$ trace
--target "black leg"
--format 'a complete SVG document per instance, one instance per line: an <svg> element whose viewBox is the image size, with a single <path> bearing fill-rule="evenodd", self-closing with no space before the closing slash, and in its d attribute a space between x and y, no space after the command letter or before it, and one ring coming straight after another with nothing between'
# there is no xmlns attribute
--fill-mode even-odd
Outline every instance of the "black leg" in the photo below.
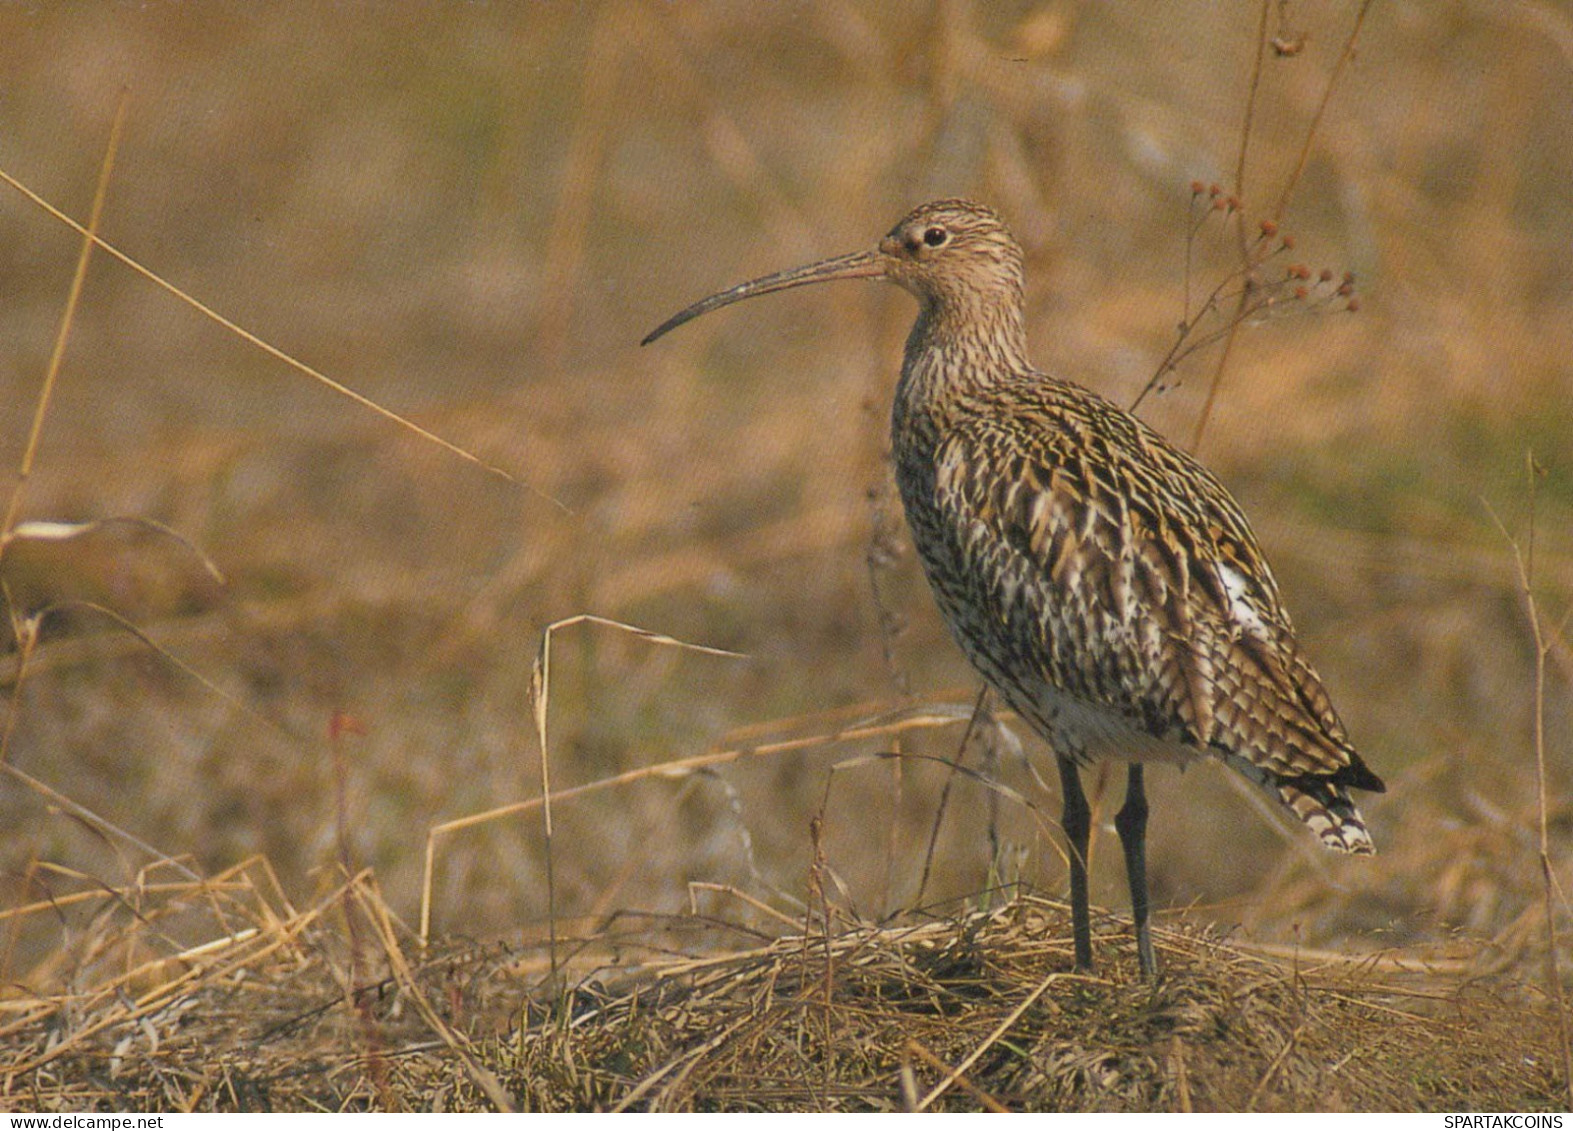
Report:
<svg viewBox="0 0 1573 1131"><path fill-rule="evenodd" d="M1131 897L1140 969L1143 977L1151 978L1155 971L1155 962L1150 930L1150 907L1146 876L1145 835L1148 813L1148 804L1145 796L1143 768L1140 762L1132 762L1129 767L1127 792L1124 805L1115 817L1115 826L1122 842Z"/></svg>
<svg viewBox="0 0 1573 1131"><path fill-rule="evenodd" d="M1078 769L1072 760L1061 757L1057 759L1061 779L1063 800L1062 827L1069 843L1071 907L1076 969L1089 971L1092 967L1087 861L1089 848L1091 818L1090 808L1080 782Z"/></svg>

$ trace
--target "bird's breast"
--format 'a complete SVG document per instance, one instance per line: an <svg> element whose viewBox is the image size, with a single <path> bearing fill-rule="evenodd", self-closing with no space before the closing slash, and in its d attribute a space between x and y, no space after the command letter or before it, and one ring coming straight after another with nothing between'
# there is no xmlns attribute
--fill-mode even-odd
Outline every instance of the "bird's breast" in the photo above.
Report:
<svg viewBox="0 0 1573 1131"><path fill-rule="evenodd" d="M963 446L946 443L947 423L909 404L894 415L893 446L896 478L913 541L944 622L974 667L1020 717L1060 754L1084 762L1107 758L1184 763L1203 755L1168 718L1146 717L1137 705L1158 698L1144 681L1148 665L1137 662L1160 646L1146 624L1125 616L1106 602L1088 601L1093 589L1049 574L1033 554L1007 536L1008 523L981 500L989 493L964 490L984 469L946 463L963 458ZM973 498L974 508L964 512L954 504L958 492Z"/></svg>

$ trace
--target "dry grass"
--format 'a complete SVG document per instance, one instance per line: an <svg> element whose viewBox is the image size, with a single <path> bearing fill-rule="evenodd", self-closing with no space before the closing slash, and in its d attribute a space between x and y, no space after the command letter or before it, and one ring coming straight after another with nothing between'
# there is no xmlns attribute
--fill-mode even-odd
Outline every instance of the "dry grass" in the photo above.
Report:
<svg viewBox="0 0 1573 1131"><path fill-rule="evenodd" d="M1065 906L1027 895L992 911L879 926L854 924L717 949L719 922L619 923L570 942L572 988L529 990L545 971L544 949L450 944L415 954L364 877L299 912L283 903L256 862L199 886L151 882L119 899L138 914L104 913L70 992L47 998L14 995L5 1002L3 1098L35 1110L818 1110L1535 1110L1561 1105L1554 1018L1534 993L1485 985L1418 957L1300 954L1272 961L1188 924L1157 933L1163 977L1149 984L1136 977L1128 937L1114 922L1098 926L1105 974L1072 973ZM145 956L195 917L225 926L225 935L158 960Z"/></svg>
<svg viewBox="0 0 1573 1131"><path fill-rule="evenodd" d="M939 1106L1184 1106L1291 1104L1324 1087L1324 1106L1532 1106L1551 1101L1552 1027L1507 1023L1567 941L1573 658L1565 629L1573 579L1573 280L1563 250L1573 236L1572 24L1552 5L1122 3L686 5L439 6L371 19L351 8L0 7L0 168L163 281L161 286L12 190L0 188L1 466L19 469L0 556L14 643L0 659L5 775L0 781L0 1081L59 1105L468 1105L489 1094L541 1106L638 1105L749 1106L728 1081L734 1059L844 1049L779 1071L763 1104L910 1106L978 1048ZM961 742L976 683L935 617L889 496L883 418L909 306L873 287L748 305L646 352L633 343L676 306L741 277L865 244L918 199L956 192L999 205L1027 245L1037 358L1129 404L1159 368L1183 315L1212 346L1188 355L1141 411L1176 438L1195 437L1254 519L1306 640L1362 748L1393 789L1367 809L1381 856L1332 861L1219 772L1155 775L1152 861L1157 903L1179 907L1158 1002L1128 980L1054 980L996 1042L985 1039L1055 971L1056 909L978 892L1059 890L1056 802L1001 728ZM1360 312L1293 317L1225 287L1210 322L1193 316L1268 217L1310 269L1357 273ZM491 1046L557 960L572 982L616 953L638 973ZM530 693L544 627L589 614L554 635L549 763L536 747ZM194 1059L239 1016L262 1034L229 1069ZM1170 1013L1226 1019L1240 1055L1190 1033L1171 1056ZM1290 977L1252 952L1383 956ZM1526 451L1539 463L1532 578L1501 535L1527 543ZM1093 852L1095 897L1118 907L1122 884L1101 828ZM1217 183L1242 206L1198 223L1190 182ZM653 645L604 621L743 655L742 660ZM1528 1062L1467 1060L1480 1041L1523 1042ZM890 919L920 901L946 908L937 920ZM99 176L125 89L113 175ZM1430 973L1394 973L1395 955L1424 956ZM1261 25L1288 53L1255 50Z"/></svg>

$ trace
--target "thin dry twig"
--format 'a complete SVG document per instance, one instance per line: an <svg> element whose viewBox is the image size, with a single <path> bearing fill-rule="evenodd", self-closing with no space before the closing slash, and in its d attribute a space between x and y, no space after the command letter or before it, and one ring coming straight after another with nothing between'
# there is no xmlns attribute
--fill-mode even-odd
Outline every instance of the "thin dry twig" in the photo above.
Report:
<svg viewBox="0 0 1573 1131"><path fill-rule="evenodd" d="M0 1067L0 1074L17 1076L29 1073L67 1054L100 1032L139 1019L166 1007L182 993L204 983L223 980L239 970L263 962L272 954L288 946L330 907L336 905L347 889L347 885L331 895L315 908L292 919L273 935L255 934L215 941L225 950L241 949L242 953L210 966L200 961L188 964L181 974L159 983L137 997L129 999L119 992L122 982L117 982L99 991L111 1005L65 1039L34 1056ZM257 947L248 946L254 942L265 944Z"/></svg>
<svg viewBox="0 0 1573 1131"><path fill-rule="evenodd" d="M517 1110L515 1103L494 1073L479 1063L471 1051L468 1043L440 1017L420 987L398 942L390 912L386 904L371 886L371 873L365 872L351 880L349 889L375 928L380 943L401 988L414 1003L423 1020L442 1041L460 1060L476 1085L499 1112L510 1113Z"/></svg>
<svg viewBox="0 0 1573 1131"><path fill-rule="evenodd" d="M955 1086L959 1087L992 1112L1004 1114L1009 1111L990 1094L970 1081L966 1074L954 1072L946 1063L932 1053L917 1039L909 1039L906 1046L908 1052L938 1071L953 1079ZM911 1111L922 1110L920 1101L915 1095L912 1099Z"/></svg>
<svg viewBox="0 0 1573 1131"><path fill-rule="evenodd" d="M1356 55L1358 40L1374 0L1362 0L1348 36L1324 88L1304 138L1296 164L1279 195L1272 214L1274 221L1281 222L1308 163L1311 150L1333 93L1347 68Z"/></svg>
<svg viewBox="0 0 1573 1131"><path fill-rule="evenodd" d="M1052 972L1045 977L989 1034L978 1046L918 1102L916 1110L921 1112L926 1109L958 1080L984 1053L1004 1036L1024 1013L1055 983L1068 978L1085 977L1077 975L1068 975L1062 972Z"/></svg>
<svg viewBox="0 0 1573 1131"><path fill-rule="evenodd" d="M1254 1111L1257 1104L1297 1044L1303 1032L1303 1027L1297 1026L1284 1042L1282 1047L1264 1071L1250 1095L1245 1105L1244 1111Z"/></svg>
<svg viewBox="0 0 1573 1131"><path fill-rule="evenodd" d="M13 542L66 542L91 535L106 528L128 526L149 531L173 541L190 554L208 577L220 586L227 583L225 576L213 559L191 540L173 528L155 519L134 516L110 516L85 522L29 521L0 527L0 557Z"/></svg>
<svg viewBox="0 0 1573 1131"><path fill-rule="evenodd" d="M275 732L291 739L295 737L285 726L221 686L212 679L155 640L145 631L118 611L93 601L77 600L65 600L39 610L29 619L40 624L53 614L76 610L92 612L108 619L117 627L133 637L147 648L237 711L261 723ZM20 672L12 685L18 694L22 683Z"/></svg>
<svg viewBox="0 0 1573 1131"><path fill-rule="evenodd" d="M167 864L192 880L199 880L200 876L175 857L167 854L111 821L15 766L5 762L0 765L0 770L101 834L130 845L158 862Z"/></svg>
<svg viewBox="0 0 1573 1131"><path fill-rule="evenodd" d="M19 514L26 486L33 468L52 397L84 285L106 199L110 179L128 106L128 92L122 91L117 106L103 160L87 226L78 230L84 237L59 327L46 369L14 486L0 528L0 539L11 531ZM5 543L0 540L0 556L4 553Z"/></svg>
<svg viewBox="0 0 1573 1131"><path fill-rule="evenodd" d="M815 747L891 735L908 731L953 726L963 720L955 714L909 712L894 720L868 722L847 726L832 732L769 742L734 746L653 765L633 769L583 784L554 791L548 794L554 804L654 778L679 779L693 772L749 758L770 757ZM421 938L429 941L432 921L432 893L437 841L451 834L543 807L548 797L544 794L435 825L428 829L422 889Z"/></svg>
<svg viewBox="0 0 1573 1131"><path fill-rule="evenodd" d="M668 646L708 655L746 659L742 654L723 649L686 642L670 636L593 614L577 614L552 623L544 629L532 670L530 694L538 743L544 842L544 856L547 882L548 922L551 944L552 973L555 981L557 959L555 882L553 848L553 832L547 722L550 697L550 672L551 640L554 632L582 625L591 625L616 629L658 646ZM423 910L422 939L426 937L425 915Z"/></svg>
<svg viewBox="0 0 1573 1131"><path fill-rule="evenodd" d="M83 242L35 408L14 484L0 528L0 560L11 542L39 445L85 280L105 202L128 103L127 93L121 92L100 172L87 227L82 230ZM36 647L42 616L20 619L7 588L0 595L4 599L20 651L17 672L0 741L0 764L9 767L10 745L19 716L22 676Z"/></svg>
<svg viewBox="0 0 1573 1131"><path fill-rule="evenodd" d="M89 227L78 222L5 170L0 168L0 180L58 221L83 236L98 248L230 333L293 369L428 442L436 445L506 482L518 484L565 513L572 513L566 504L462 447L434 433L316 369L236 323L116 247L99 238Z"/></svg>
<svg viewBox="0 0 1573 1131"><path fill-rule="evenodd" d="M987 706L990 690L985 684L979 691L966 727L958 744L955 758L950 767L935 807L935 813L925 852L923 868L916 895L913 900L914 904L921 905L930 878L942 823L946 812L952 787L968 748L979 727L980 720L987 716Z"/></svg>
<svg viewBox="0 0 1573 1131"><path fill-rule="evenodd" d="M1490 515L1512 550L1520 584L1520 594L1535 647L1535 670L1533 692L1533 740L1536 768L1538 821L1538 856L1542 876L1544 928L1546 935L1546 987L1556 1008L1563 1074L1569 1102L1573 1106L1573 1044L1560 976L1556 896L1560 894L1560 886L1553 867L1550 847L1549 792L1546 763L1545 706L1546 661L1552 645L1544 626L1535 593L1536 506L1539 484L1546 472L1531 452L1525 454L1529 511L1526 545L1522 547L1493 511Z"/></svg>
<svg viewBox="0 0 1573 1131"><path fill-rule="evenodd" d="M1271 219L1276 224L1281 223L1304 171L1332 94L1353 57L1372 0L1362 0L1349 34L1324 88L1303 140L1296 166L1280 190ZM1228 321L1222 348L1191 438L1190 449L1197 452L1210 420L1240 328L1246 317L1248 290L1242 288L1236 310ZM1254 106L1268 40L1267 19L1269 0L1262 0L1262 14L1247 110L1243 125L1236 172L1235 197L1239 200L1245 200L1244 185L1246 159L1254 116ZM1249 261L1249 253L1243 223L1238 227L1242 264Z"/></svg>

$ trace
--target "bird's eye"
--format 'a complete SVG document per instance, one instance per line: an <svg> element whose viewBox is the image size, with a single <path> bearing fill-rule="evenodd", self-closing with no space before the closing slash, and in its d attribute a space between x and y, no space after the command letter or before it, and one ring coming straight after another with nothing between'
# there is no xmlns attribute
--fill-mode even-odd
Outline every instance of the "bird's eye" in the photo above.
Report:
<svg viewBox="0 0 1573 1131"><path fill-rule="evenodd" d="M936 248L946 243L949 237L947 231L942 227L935 226L927 229L923 234L923 240L926 245L932 248Z"/></svg>

